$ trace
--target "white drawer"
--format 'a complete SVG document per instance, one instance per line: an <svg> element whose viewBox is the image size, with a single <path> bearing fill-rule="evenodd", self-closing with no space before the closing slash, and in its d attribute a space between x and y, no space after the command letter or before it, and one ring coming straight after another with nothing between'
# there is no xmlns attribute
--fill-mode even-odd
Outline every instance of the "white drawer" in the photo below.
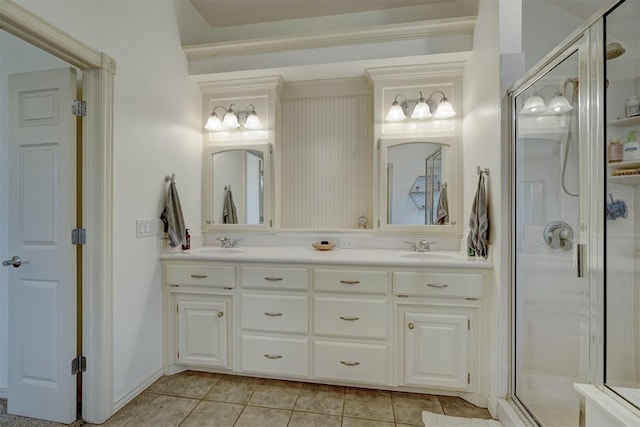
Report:
<svg viewBox="0 0 640 427"><path fill-rule="evenodd" d="M314 297L314 334L362 338L376 338L383 339L387 337L387 304L385 299L369 299Z"/></svg>
<svg viewBox="0 0 640 427"><path fill-rule="evenodd" d="M483 290L483 276L479 273L440 273L418 272L393 272L393 287L395 295L422 296L451 297L481 298Z"/></svg>
<svg viewBox="0 0 640 427"><path fill-rule="evenodd" d="M247 288L272 289L301 290L308 290L308 270L305 268L280 268L258 267L242 267L240 279L242 287Z"/></svg>
<svg viewBox="0 0 640 427"><path fill-rule="evenodd" d="M376 384L387 384L387 345L382 345L314 341L314 376L318 378Z"/></svg>
<svg viewBox="0 0 640 427"><path fill-rule="evenodd" d="M305 296L284 296L243 294L241 297L241 328L262 331L269 331L286 332L308 334L308 298Z"/></svg>
<svg viewBox="0 0 640 427"><path fill-rule="evenodd" d="M388 289L388 274L384 271L343 270L315 269L314 274L315 291L356 293L379 294L386 294Z"/></svg>
<svg viewBox="0 0 640 427"><path fill-rule="evenodd" d="M281 374L289 376L308 377L308 340L305 338L280 338L270 337L248 336L243 335L241 338L241 366L243 371L261 373Z"/></svg>
<svg viewBox="0 0 640 427"><path fill-rule="evenodd" d="M206 286L230 289L235 287L235 266L214 266L203 264L167 264L165 271L165 280L167 284L172 285L197 286Z"/></svg>

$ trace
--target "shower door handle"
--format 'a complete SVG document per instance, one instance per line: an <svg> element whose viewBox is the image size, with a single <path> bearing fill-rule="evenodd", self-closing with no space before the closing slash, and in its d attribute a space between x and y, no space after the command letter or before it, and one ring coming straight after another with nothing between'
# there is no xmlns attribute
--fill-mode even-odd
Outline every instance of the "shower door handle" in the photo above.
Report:
<svg viewBox="0 0 640 427"><path fill-rule="evenodd" d="M585 278L585 259L586 245L581 243L575 245L576 249L576 273L578 278Z"/></svg>

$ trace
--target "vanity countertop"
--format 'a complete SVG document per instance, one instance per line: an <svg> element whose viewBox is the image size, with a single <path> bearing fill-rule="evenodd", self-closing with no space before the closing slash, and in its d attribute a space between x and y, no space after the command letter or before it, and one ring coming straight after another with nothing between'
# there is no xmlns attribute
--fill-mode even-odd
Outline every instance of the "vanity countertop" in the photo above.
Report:
<svg viewBox="0 0 640 427"><path fill-rule="evenodd" d="M287 263L347 265L372 265L379 266L473 268L491 269L492 265L491 261L473 257L468 257L465 253L452 251L413 252L397 249L335 249L328 251L319 251L309 247L265 247L261 246L232 248L223 248L212 246L205 246L182 252L166 252L161 254L160 259L165 260L240 262Z"/></svg>

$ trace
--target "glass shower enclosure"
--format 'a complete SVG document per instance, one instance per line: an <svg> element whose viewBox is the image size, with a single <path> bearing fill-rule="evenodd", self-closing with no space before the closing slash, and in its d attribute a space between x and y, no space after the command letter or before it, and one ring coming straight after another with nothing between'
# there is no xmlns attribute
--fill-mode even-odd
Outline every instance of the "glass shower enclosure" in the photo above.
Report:
<svg viewBox="0 0 640 427"><path fill-rule="evenodd" d="M511 398L533 424L548 426L580 426L581 405L573 383L594 384L640 417L640 214L640 41L640 1L628 0L618 2L552 53L509 91L510 111L511 255Z"/></svg>

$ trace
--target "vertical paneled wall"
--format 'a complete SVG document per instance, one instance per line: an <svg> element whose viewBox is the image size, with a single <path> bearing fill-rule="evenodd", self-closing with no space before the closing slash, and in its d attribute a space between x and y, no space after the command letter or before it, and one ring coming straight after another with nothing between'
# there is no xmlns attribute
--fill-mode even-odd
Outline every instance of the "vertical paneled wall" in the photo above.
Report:
<svg viewBox="0 0 640 427"><path fill-rule="evenodd" d="M367 216L371 228L373 213L373 112L372 95L349 95L328 97L285 99L282 104L281 164L282 218L281 225L282 229L356 229L357 219L362 214Z"/></svg>

